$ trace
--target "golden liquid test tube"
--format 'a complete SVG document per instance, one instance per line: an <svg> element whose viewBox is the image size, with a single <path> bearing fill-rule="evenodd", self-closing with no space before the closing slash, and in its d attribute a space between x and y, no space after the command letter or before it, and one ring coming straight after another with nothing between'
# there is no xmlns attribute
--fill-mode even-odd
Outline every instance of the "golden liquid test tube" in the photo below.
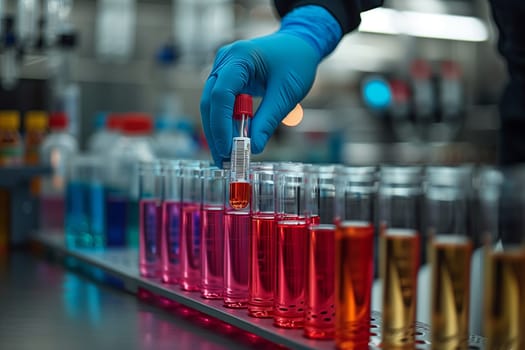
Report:
<svg viewBox="0 0 525 350"><path fill-rule="evenodd" d="M445 350L468 349L469 329L470 278L472 247L472 243L466 236L448 235L438 236L432 238L429 244L429 255L432 267L431 286L432 349Z"/></svg>
<svg viewBox="0 0 525 350"><path fill-rule="evenodd" d="M485 324L484 334L487 338L486 350L520 350L525 349L525 247L496 252L487 247L485 270L485 282L484 319Z"/></svg>
<svg viewBox="0 0 525 350"><path fill-rule="evenodd" d="M383 282L383 309L382 346L387 349L413 349L415 341L415 322L417 294L417 276L419 265L420 237L416 230L402 229L386 229L381 233L380 250L380 275Z"/></svg>

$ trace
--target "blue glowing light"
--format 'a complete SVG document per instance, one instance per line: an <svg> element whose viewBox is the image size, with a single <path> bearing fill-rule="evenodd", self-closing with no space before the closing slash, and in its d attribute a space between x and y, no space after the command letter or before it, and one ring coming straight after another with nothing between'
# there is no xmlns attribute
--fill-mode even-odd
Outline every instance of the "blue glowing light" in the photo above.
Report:
<svg viewBox="0 0 525 350"><path fill-rule="evenodd" d="M385 108L389 106L391 102L392 96L390 88L387 82L380 78L369 78L363 85L363 97L365 102L370 108L377 109L381 109Z"/></svg>

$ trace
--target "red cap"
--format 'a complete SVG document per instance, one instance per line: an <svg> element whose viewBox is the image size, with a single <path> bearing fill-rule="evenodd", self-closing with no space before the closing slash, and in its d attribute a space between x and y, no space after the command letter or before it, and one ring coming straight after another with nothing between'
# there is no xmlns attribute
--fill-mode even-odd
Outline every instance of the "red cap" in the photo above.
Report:
<svg viewBox="0 0 525 350"><path fill-rule="evenodd" d="M393 98L395 102L406 102L409 100L410 94L410 90L408 85L402 80L398 79L394 79L389 82L392 93Z"/></svg>
<svg viewBox="0 0 525 350"><path fill-rule="evenodd" d="M415 59L411 64L410 70L412 75L417 79L428 79L430 78L432 73L432 69L429 63L426 61L422 59Z"/></svg>
<svg viewBox="0 0 525 350"><path fill-rule="evenodd" d="M461 76L461 69L458 63L453 61L447 60L448 61L443 61L441 64L441 72L444 78L457 79Z"/></svg>
<svg viewBox="0 0 525 350"><path fill-rule="evenodd" d="M253 100L251 95L245 94L240 94L236 96L233 115L234 119L240 119L244 115L249 117L253 117Z"/></svg>
<svg viewBox="0 0 525 350"><path fill-rule="evenodd" d="M123 116L120 126L123 133L129 135L146 135L151 133L153 129L153 125L152 120L150 116L146 114L136 113L130 113Z"/></svg>
<svg viewBox="0 0 525 350"><path fill-rule="evenodd" d="M120 130L123 118L124 117L120 114L110 114L107 119L106 123L106 127L110 130L114 130L116 131Z"/></svg>
<svg viewBox="0 0 525 350"><path fill-rule="evenodd" d="M68 119L66 113L62 112L55 112L51 114L49 118L49 128L53 130L63 130L67 128L68 124Z"/></svg>

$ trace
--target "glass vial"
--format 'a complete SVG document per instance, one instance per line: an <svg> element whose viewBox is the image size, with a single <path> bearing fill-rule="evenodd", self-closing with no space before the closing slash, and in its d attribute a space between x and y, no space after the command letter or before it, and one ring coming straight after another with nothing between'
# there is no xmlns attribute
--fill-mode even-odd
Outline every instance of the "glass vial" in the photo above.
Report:
<svg viewBox="0 0 525 350"><path fill-rule="evenodd" d="M371 292L373 277L374 231L374 208L376 193L375 167L346 167L338 170L336 180L336 214L335 269L336 339L336 346L340 349L367 349L370 335Z"/></svg>
<svg viewBox="0 0 525 350"><path fill-rule="evenodd" d="M302 328L304 324L305 311L306 271L306 255L308 227L305 204L305 186L304 165L296 163L282 163L277 166L276 177L276 214L277 226L276 249L276 284L274 296L274 325L284 328Z"/></svg>
<svg viewBox="0 0 525 350"><path fill-rule="evenodd" d="M276 233L275 208L275 180L274 165L270 163L255 163L251 167L252 185L251 226L249 268L250 272L249 291L248 312L250 316L264 318L269 318L273 317L273 310L275 279L275 237Z"/></svg>
<svg viewBox="0 0 525 350"><path fill-rule="evenodd" d="M224 171L215 167L211 167L203 170L203 199L202 216L201 239L201 296L208 299L222 299L223 285L224 245L224 216L225 184L226 180Z"/></svg>
<svg viewBox="0 0 525 350"><path fill-rule="evenodd" d="M202 173L201 164L197 161L192 162L186 162L182 164L182 193L181 222L181 241L180 245L181 249L180 253L181 265L181 289L188 291L200 291L201 273L200 257L201 251L201 243L200 239L201 233L201 215L202 193Z"/></svg>
<svg viewBox="0 0 525 350"><path fill-rule="evenodd" d="M306 192L307 212L310 217L318 218L318 223L310 223L308 230L307 255L306 317L305 318L304 335L309 338L316 339L333 339L335 335L335 229L334 221L335 215L335 166L327 165L326 166L312 167L308 172L306 179Z"/></svg>
<svg viewBox="0 0 525 350"><path fill-rule="evenodd" d="M380 169L380 183L378 195L378 216L380 232L380 247L379 254L380 276L382 283L382 309L383 315L382 346L395 348L414 347L415 343L415 327L417 303L417 286L421 244L419 230L420 226L422 190L421 183L423 170L419 167L393 167L387 166Z"/></svg>
<svg viewBox="0 0 525 350"><path fill-rule="evenodd" d="M467 202L469 176L465 169L452 167L428 167L426 173L426 187L425 192L426 200L426 224L428 228L428 255L431 271L431 296L430 303L432 342L434 349L468 349L471 257L472 253L472 241L467 231L467 215L468 209Z"/></svg>
<svg viewBox="0 0 525 350"><path fill-rule="evenodd" d="M249 289L249 238L251 234L251 227L250 206L248 205L242 208L231 206L231 177L227 185L224 218L224 287L223 292L224 306L231 308L247 308ZM248 181L248 185L251 187Z"/></svg>
<svg viewBox="0 0 525 350"><path fill-rule="evenodd" d="M103 164L102 159L92 156L75 156L71 161L70 168L68 172L66 190L66 216L65 220L66 234L66 243L69 248L100 248L104 246L105 240L104 230L105 222L103 175Z"/></svg>
<svg viewBox="0 0 525 350"><path fill-rule="evenodd" d="M232 209L243 209L248 207L250 203L251 189L249 174L251 149L250 144L250 126L253 115L252 96L245 94L239 94L235 100L233 115L233 129L237 134L233 139L232 144L231 163L229 187L229 204Z"/></svg>
<svg viewBox="0 0 525 350"><path fill-rule="evenodd" d="M182 183L180 162L176 160L165 160L161 162L161 166L163 185L162 218L161 239L162 275L162 282L170 284L177 284L181 281L180 260L181 224L182 206Z"/></svg>
<svg viewBox="0 0 525 350"><path fill-rule="evenodd" d="M161 232L162 212L161 208L162 190L162 180L160 168L160 163L157 161L140 162L139 167L139 250L140 274L145 277L160 277L162 268L161 255Z"/></svg>
<svg viewBox="0 0 525 350"><path fill-rule="evenodd" d="M481 202L487 225L484 227L486 244L485 249L485 284L483 328L485 337L487 338L486 349L490 350L503 349L525 349L525 218L523 214L525 210L525 167L506 169L502 172L491 170L484 172L481 176Z"/></svg>

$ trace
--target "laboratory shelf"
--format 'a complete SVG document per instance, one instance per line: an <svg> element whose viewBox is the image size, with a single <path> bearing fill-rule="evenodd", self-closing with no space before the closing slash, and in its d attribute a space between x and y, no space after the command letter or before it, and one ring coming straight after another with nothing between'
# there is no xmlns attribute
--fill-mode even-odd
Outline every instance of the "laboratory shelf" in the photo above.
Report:
<svg viewBox="0 0 525 350"><path fill-rule="evenodd" d="M134 249L109 249L101 250L67 249L64 243L63 235L58 232L43 232L35 236L34 242L39 246L43 246L50 252L62 258L73 258L91 267L98 268L110 276L113 285L118 285L131 293L136 294L140 291L146 291L184 305L263 338L271 342L293 349L335 349L334 341L318 341L305 338L302 330L296 330L282 329L274 327L271 319L261 319L249 317L246 310L237 310L224 308L221 300L208 300L201 298L199 293L183 291L177 286L163 284L159 280L141 277L138 268L138 252ZM427 324L418 323L416 327L416 350L431 349L429 328ZM371 334L370 349L379 349L381 326L381 316L379 312L373 312L371 322ZM469 349L484 349L485 338L473 335L470 339Z"/></svg>

